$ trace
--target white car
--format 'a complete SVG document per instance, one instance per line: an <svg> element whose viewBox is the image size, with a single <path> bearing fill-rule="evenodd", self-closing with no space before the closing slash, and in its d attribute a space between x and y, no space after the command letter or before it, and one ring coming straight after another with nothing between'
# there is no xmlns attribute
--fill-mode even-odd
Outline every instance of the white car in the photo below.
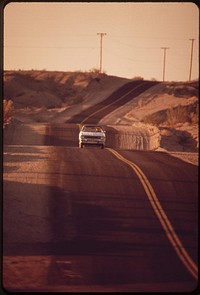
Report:
<svg viewBox="0 0 200 295"><path fill-rule="evenodd" d="M99 146L103 149L105 146L106 137L105 132L102 128L101 126L93 125L83 125L79 133L79 147L82 148L85 146L90 145L95 146Z"/></svg>

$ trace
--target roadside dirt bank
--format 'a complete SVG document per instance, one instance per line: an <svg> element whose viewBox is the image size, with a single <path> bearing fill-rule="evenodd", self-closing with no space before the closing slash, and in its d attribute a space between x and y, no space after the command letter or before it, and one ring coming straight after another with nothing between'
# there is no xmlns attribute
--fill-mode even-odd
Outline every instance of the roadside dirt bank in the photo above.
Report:
<svg viewBox="0 0 200 295"><path fill-rule="evenodd" d="M157 127L149 125L147 129L147 125L140 123L135 123L135 126L122 126L110 125L104 126L107 132L106 135L107 137L106 146L118 149L139 150L151 150L164 152L168 152L172 155L180 158L185 161L193 164L198 165L199 158L197 152L180 152L175 150L169 151L161 147L161 138L160 133ZM11 123L5 127L4 132L4 136L3 141L4 145L36 145L41 146L45 145L45 136L47 135L49 127L52 124L46 123ZM67 124L63 124L53 124L53 126L57 126L61 130L63 134L59 135L62 139L62 144L65 144L65 132L67 135ZM78 147L78 130L75 138L73 138L75 148ZM66 147L68 141L66 138Z"/></svg>
<svg viewBox="0 0 200 295"><path fill-rule="evenodd" d="M161 141L160 133L158 128L154 126L143 124L139 122L132 125L133 126L121 125L108 125L109 131L109 137L107 141L108 146L109 145L109 141L114 142L114 146L115 148L131 150L155 150L160 147L160 139Z"/></svg>
<svg viewBox="0 0 200 295"><path fill-rule="evenodd" d="M196 158L195 162L198 164L199 137L198 133L199 129L198 120L198 81L193 81L189 82L170 82L160 83L151 88L105 117L99 123L108 127L109 133L108 141L115 142L116 148L131 149L138 149L164 151L175 154L180 156L183 152L184 161L189 154L189 158ZM32 130L37 129L34 133L34 140L42 141L41 129L43 124L62 124L68 119L93 105L97 104L105 99L118 88L132 80L128 79L100 74L93 72L88 73L76 72L23 71L6 71L4 74L4 87L6 99L11 99L14 103L14 120L10 125L5 127L4 133L6 140L11 136L10 140L13 142L28 142L21 130L27 129L27 124L31 124ZM32 137L29 132L28 138ZM12 132L12 126L15 126Z"/></svg>

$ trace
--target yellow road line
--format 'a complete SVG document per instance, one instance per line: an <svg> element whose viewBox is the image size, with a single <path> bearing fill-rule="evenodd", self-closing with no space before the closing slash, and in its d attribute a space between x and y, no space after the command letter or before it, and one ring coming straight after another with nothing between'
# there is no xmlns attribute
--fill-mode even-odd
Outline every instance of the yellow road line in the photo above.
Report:
<svg viewBox="0 0 200 295"><path fill-rule="evenodd" d="M108 105L105 106L96 111L84 119L81 123L82 124L88 119L96 114L101 111L107 108L113 104L120 100L124 97L130 93L134 90L135 90L140 87L144 85L144 83L148 83L146 82L143 83L139 85L134 88L133 88L128 92L121 96L116 100Z"/></svg>
<svg viewBox="0 0 200 295"><path fill-rule="evenodd" d="M192 259L184 247L176 233L173 227L165 213L152 187L150 183L145 175L142 171L137 165L130 161L125 158L117 152L110 148L106 148L119 159L130 166L135 172L139 178L147 195L151 205L159 220L163 229L164 229L166 235L178 256L184 265L192 275L195 279L198 279L198 268L196 264Z"/></svg>

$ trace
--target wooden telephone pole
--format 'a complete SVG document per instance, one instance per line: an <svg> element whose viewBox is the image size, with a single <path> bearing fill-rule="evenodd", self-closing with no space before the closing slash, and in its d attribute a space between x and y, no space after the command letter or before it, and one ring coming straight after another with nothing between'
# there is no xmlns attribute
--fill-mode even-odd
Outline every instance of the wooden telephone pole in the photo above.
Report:
<svg viewBox="0 0 200 295"><path fill-rule="evenodd" d="M102 73L102 39L105 34L106 36L106 33L97 33L97 35L100 35L100 65L99 72Z"/></svg>
<svg viewBox="0 0 200 295"><path fill-rule="evenodd" d="M165 80L165 70L166 56L166 50L170 48L166 47L161 47L161 49L164 49L164 56L163 69L163 83Z"/></svg>
<svg viewBox="0 0 200 295"><path fill-rule="evenodd" d="M192 41L191 47L191 51L190 66L189 77L189 81L191 81L192 68L193 54L193 44L195 39L190 39L188 40Z"/></svg>

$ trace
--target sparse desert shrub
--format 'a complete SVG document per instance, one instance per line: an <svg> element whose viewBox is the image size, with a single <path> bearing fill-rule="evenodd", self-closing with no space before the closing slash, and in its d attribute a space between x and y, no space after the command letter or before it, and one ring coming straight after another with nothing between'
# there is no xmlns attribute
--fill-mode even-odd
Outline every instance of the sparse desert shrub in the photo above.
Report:
<svg viewBox="0 0 200 295"><path fill-rule="evenodd" d="M197 96L198 94L197 88L196 90L194 87L193 87L186 85L181 86L183 85L179 86L176 86L174 89L174 95L177 97L186 97L190 96L188 97Z"/></svg>
<svg viewBox="0 0 200 295"><path fill-rule="evenodd" d="M176 96L177 97L187 97L198 96L198 85L197 85L194 83L189 84L187 83L183 84L183 83L179 85L180 84L174 83L172 82L163 89L163 93L167 93L167 94Z"/></svg>
<svg viewBox="0 0 200 295"><path fill-rule="evenodd" d="M191 120L193 124L195 124L199 122L199 114L198 116L199 113L197 109L197 112L192 112L191 115Z"/></svg>
<svg viewBox="0 0 200 295"><path fill-rule="evenodd" d="M166 122L167 118L166 110L162 110L160 111L159 111L149 115L143 117L142 122L149 124L154 124L152 125L158 126L163 123Z"/></svg>
<svg viewBox="0 0 200 295"><path fill-rule="evenodd" d="M145 101L141 99L138 101L138 107L141 108L145 106Z"/></svg>
<svg viewBox="0 0 200 295"><path fill-rule="evenodd" d="M198 121L198 104L197 102L192 104L183 106L180 105L176 107L172 108L168 110L167 111L168 123L173 126L174 125L178 123L197 123Z"/></svg>
<svg viewBox="0 0 200 295"><path fill-rule="evenodd" d="M10 123L10 122L12 118L14 109L12 100L8 100L4 99L3 102L3 127L7 126L5 125L9 123Z"/></svg>
<svg viewBox="0 0 200 295"><path fill-rule="evenodd" d="M178 106L178 107L171 108L167 110L168 123L172 126L178 123L191 122L190 114L189 113L186 108L187 107L182 106Z"/></svg>
<svg viewBox="0 0 200 295"><path fill-rule="evenodd" d="M106 71L104 70L100 72L100 69L95 67L94 67L90 69L89 68L88 73L97 74L106 75Z"/></svg>
<svg viewBox="0 0 200 295"><path fill-rule="evenodd" d="M158 126L164 123L168 125L173 127L175 125L179 123L187 123L189 124L198 123L198 106L197 102L192 104L183 106L181 105L166 110L162 110L149 115L145 116L142 121L145 123L152 124Z"/></svg>
<svg viewBox="0 0 200 295"><path fill-rule="evenodd" d="M144 80L144 78L140 76L136 76L131 79L133 80L135 81L136 80Z"/></svg>
<svg viewBox="0 0 200 295"><path fill-rule="evenodd" d="M99 69L94 67L95 68L90 69L89 72L89 73L93 73L98 74L100 73L100 70Z"/></svg>

